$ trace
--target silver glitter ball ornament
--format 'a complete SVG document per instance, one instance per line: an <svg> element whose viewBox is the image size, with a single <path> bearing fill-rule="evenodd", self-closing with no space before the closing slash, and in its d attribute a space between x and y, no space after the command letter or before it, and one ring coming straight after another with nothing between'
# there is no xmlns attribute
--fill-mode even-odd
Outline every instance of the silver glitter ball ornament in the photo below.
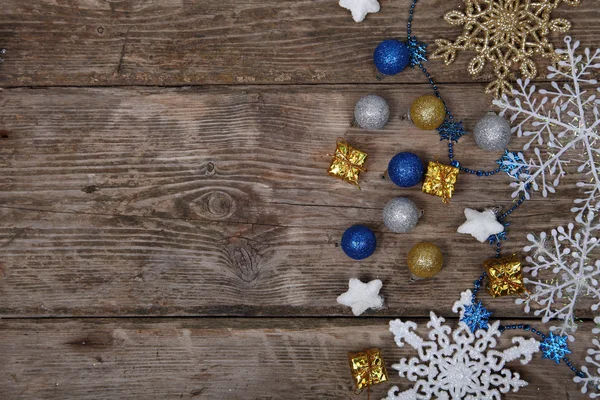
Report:
<svg viewBox="0 0 600 400"><path fill-rule="evenodd" d="M418 221L422 214L422 212L411 199L403 197L398 197L390 200L383 209L383 221L387 228L396 233L405 233L410 231L417 225Z"/></svg>
<svg viewBox="0 0 600 400"><path fill-rule="evenodd" d="M497 115L493 112L489 112L479 121L475 127L473 132L475 140L478 146L484 150L491 151L504 150L508 145L512 135L510 123L502 117Z"/></svg>
<svg viewBox="0 0 600 400"><path fill-rule="evenodd" d="M377 95L368 95L359 99L355 106L354 117L356 124L364 129L371 130L375 130L382 129L386 124L389 118L389 106L385 99Z"/></svg>

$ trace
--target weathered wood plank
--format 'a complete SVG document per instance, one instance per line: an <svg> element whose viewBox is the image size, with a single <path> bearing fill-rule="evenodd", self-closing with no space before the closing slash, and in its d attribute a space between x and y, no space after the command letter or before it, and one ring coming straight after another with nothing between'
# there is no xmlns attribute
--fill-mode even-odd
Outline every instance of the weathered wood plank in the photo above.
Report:
<svg viewBox="0 0 600 400"><path fill-rule="evenodd" d="M5 89L0 116L7 137L1 140L0 238L3 274L0 280L0 312L4 315L348 315L348 310L335 305L335 297L344 291L349 277L382 278L389 308L379 315L427 315L430 308L447 315L454 300L479 275L481 262L493 254L491 247L454 232L463 221L462 211L464 207L511 206L508 178L500 175L488 180L462 174L453 203L448 206L416 189L401 190L381 177L391 156L401 150L415 151L426 159L444 158L445 150L434 132L417 131L403 116L412 99L427 90L426 86L387 87L381 91L393 107L392 120L383 132L365 132L349 126L355 99L376 88L306 87L154 89ZM525 233L544 230L569 220L574 187L571 183L563 192L542 201L539 196L520 210L506 251L519 251L525 245ZM361 192L324 174L337 136L347 133L350 141L370 154ZM435 240L447 254L445 271L435 280L409 285L404 259L410 247L420 240ZM425 211L425 218L410 235L392 235L381 222L381 210L389 199L399 195L410 195ZM344 229L355 223L367 223L377 232L380 245L376 255L362 262L352 262L336 247ZM473 126L486 99L479 87L467 85L448 87L448 100L469 128ZM468 164L489 165L490 155L477 149L468 136L457 146L456 155ZM500 299L497 308L500 316L522 315L511 299ZM580 316L590 316L588 303L581 303Z"/></svg>
<svg viewBox="0 0 600 400"><path fill-rule="evenodd" d="M163 399L354 399L346 352L373 346L381 347L390 375L390 382L373 387L370 398L381 399L392 385L397 385L403 389L409 388L409 381L396 375L390 366L403 357L413 357L417 353L408 346L397 348L387 327L388 320L327 319L167 319L73 320L0 320L0 351L2 355L0 395L3 399L138 399L142 398ZM564 365L557 366L537 354L529 365L524 366L515 361L509 366L530 384L518 392L505 395L504 399L578 399L582 396L572 378L572 372ZM571 346L573 363L578 366L584 361L586 347L591 343L590 323L578 330L578 340ZM509 346L509 332L500 341L498 348ZM418 332L421 336L426 332L425 321L420 319ZM456 320L446 322L455 327Z"/></svg>
<svg viewBox="0 0 600 400"><path fill-rule="evenodd" d="M350 18L350 13L329 0L247 0L242 2L234 0L192 2L171 0L146 1L60 0L4 0L0 20L2 45L8 49L4 65L0 66L0 86L78 85L166 85L260 83L376 83L376 74L371 59L374 48L382 39L390 37L404 38L410 1L381 0L382 11L357 24ZM451 26L442 19L449 10L465 7L460 1L429 0L418 4L412 32L428 44L439 38L453 39L461 32L460 28ZM583 1L579 7L560 6L552 16L573 20L572 35L588 47L600 47L599 9L594 1ZM474 53L460 55L453 65L446 67L439 61L428 63L438 80L446 82L468 82L472 80L465 70ZM424 78L419 70L410 70L391 78L386 78L385 82L423 82ZM545 76L544 60L538 59L539 71ZM552 42L562 46L560 35L552 35ZM492 76L488 71L478 79L489 82Z"/></svg>

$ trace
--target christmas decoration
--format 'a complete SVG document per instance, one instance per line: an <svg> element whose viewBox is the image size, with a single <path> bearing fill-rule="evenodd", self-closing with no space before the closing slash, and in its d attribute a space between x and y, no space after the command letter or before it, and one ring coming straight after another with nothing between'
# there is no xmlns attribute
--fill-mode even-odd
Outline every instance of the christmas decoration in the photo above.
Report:
<svg viewBox="0 0 600 400"><path fill-rule="evenodd" d="M407 261L408 268L414 279L423 279L432 277L439 273L443 264L443 255L438 246L430 242L420 242L411 248L408 254Z"/></svg>
<svg viewBox="0 0 600 400"><path fill-rule="evenodd" d="M504 225L498 222L496 214L492 209L487 209L481 212L469 208L465 208L464 213L467 220L457 230L458 233L465 234L469 234L482 243L489 239L490 235L496 235L504 231Z"/></svg>
<svg viewBox="0 0 600 400"><path fill-rule="evenodd" d="M332 157L332 161L328 171L328 175L339 178L360 188L358 184L360 172L366 171L363 167L367 157L367 154L351 147L344 139L338 139L334 155L329 155Z"/></svg>
<svg viewBox="0 0 600 400"><path fill-rule="evenodd" d="M576 199L573 211L577 213L577 217L581 219L588 209L596 210L600 205L600 165L597 161L598 153L598 128L600 124L600 101L593 95L599 88L594 77L600 70L600 48L593 52L586 48L582 55L575 53L579 46L579 42L572 43L571 38L565 37L566 50L557 50L558 54L565 57L559 68L549 67L548 79L552 79L552 90L538 89L528 81L517 80L518 88L514 93L515 98L510 100L506 97L493 102L502 110L501 115L512 114L511 121L522 118L514 129L520 138L525 136L528 140L522 149L527 152L531 147L535 156L526 163L521 164L523 171L517 175L518 180L511 185L515 190L513 197L523 193L529 198L528 187L541 192L545 198L549 193L554 193L564 175L567 164L577 165L577 169L583 178L577 185L584 192L584 197Z"/></svg>
<svg viewBox="0 0 600 400"><path fill-rule="evenodd" d="M443 124L446 114L445 104L438 97L431 95L423 95L416 99L412 104L410 108L410 119L420 130L435 130Z"/></svg>
<svg viewBox="0 0 600 400"><path fill-rule="evenodd" d="M492 258L485 261L483 265L487 272L490 281L488 291L492 297L497 297L516 294L520 294L526 291L524 285L522 273L521 262L515 254L507 257L496 258Z"/></svg>
<svg viewBox="0 0 600 400"><path fill-rule="evenodd" d="M542 342L540 345L540 349L544 358L550 359L554 361L558 364L566 355L572 353L568 348L566 336L556 336L551 332Z"/></svg>
<svg viewBox="0 0 600 400"><path fill-rule="evenodd" d="M422 161L416 154L408 152L402 152L395 155L389 162L387 173L391 180L397 185L404 188L411 187L421 182L423 176L424 168Z"/></svg>
<svg viewBox="0 0 600 400"><path fill-rule="evenodd" d="M339 3L340 6L351 11L352 16L355 22L362 22L368 13L376 13L380 11L380 6L377 0L340 0Z"/></svg>
<svg viewBox="0 0 600 400"><path fill-rule="evenodd" d="M359 99L355 106L354 117L356 122L361 128L369 130L375 130L382 129L386 124L388 120L390 112L388 104L382 97L375 95L368 95Z"/></svg>
<svg viewBox="0 0 600 400"><path fill-rule="evenodd" d="M381 42L376 48L374 52L373 59L376 67L379 72L385 75L395 75L404 70L411 60L411 55L407 46L403 43L394 39L389 39Z"/></svg>
<svg viewBox="0 0 600 400"><path fill-rule="evenodd" d="M530 311L532 304L538 304L543 307L534 311L535 316L542 315L542 321L546 323L557 318L563 322L552 330L561 334L571 335L577 328L575 312L577 303L584 298L592 301L591 309L597 312L600 306L600 261L595 255L600 242L597 237L600 226L595 220L595 213L589 212L584 220L575 224L569 223L566 228L562 226L551 230L550 236L543 232L537 236L532 234L526 236L531 243L523 249L532 255L526 256L526 262L530 265L524 268L524 272L530 274L533 279L527 277L524 282L534 289L526 299L517 299L517 304L524 304L526 313Z"/></svg>
<svg viewBox="0 0 600 400"><path fill-rule="evenodd" d="M406 342L418 352L418 356L410 359L403 358L392 367L414 384L413 388L399 393L399 388L395 386L388 393L387 400L424 400L433 398L463 400L500 399L501 393L514 392L528 383L520 379L519 373L514 373L505 367L507 363L520 358L522 365L530 362L533 354L539 350L539 342L532 338L526 339L519 337L512 338L513 346L502 351L495 350L500 334L500 320L494 323L485 330L479 330L473 334L465 322L459 322L459 327L453 331L449 325L443 325L445 319L431 312L430 321L427 325L430 330L428 337L430 341L424 340L414 332L418 325L413 322L404 322L398 319L390 322L390 331L394 334L396 344L402 348ZM461 294L461 299L453 307L454 312L460 311L463 316L465 307L471 303L471 293Z"/></svg>
<svg viewBox="0 0 600 400"><path fill-rule="evenodd" d="M352 374L356 385L355 394L360 394L364 389L376 384L382 383L388 381L388 376L384 361L381 355L380 349L376 348L371 348L360 352L348 353L348 357Z"/></svg>
<svg viewBox="0 0 600 400"><path fill-rule="evenodd" d="M461 299L454 303L452 310L455 313L459 312L460 319L469 329L473 333L480 329L488 330L489 324L489 318L492 314L483 305L481 301L476 303L476 294L480 287L483 280L483 276L475 282L475 286L472 293L471 290L467 290L461 293Z"/></svg>
<svg viewBox="0 0 600 400"><path fill-rule="evenodd" d="M454 191L454 186L456 182L459 171L459 168L454 167L441 164L437 162L429 162L426 176L421 190L425 193L441 197L444 203L449 203Z"/></svg>
<svg viewBox="0 0 600 400"><path fill-rule="evenodd" d="M403 197L398 197L390 200L383 209L383 221L387 228L396 233L406 233L413 229L417 224L422 215L422 212L411 199Z"/></svg>
<svg viewBox="0 0 600 400"><path fill-rule="evenodd" d="M367 283L364 283L358 279L353 278L349 280L349 290L338 297L337 301L339 304L351 307L352 311L355 316L359 316L368 309L378 310L382 308L384 304L384 298L378 294L382 286L382 280L374 280Z"/></svg>
<svg viewBox="0 0 600 400"><path fill-rule="evenodd" d="M376 248L376 239L375 235L368 227L360 225L354 225L346 230L343 235L341 241L341 246L344 252L351 258L357 260L362 260L372 255Z"/></svg>
<svg viewBox="0 0 600 400"><path fill-rule="evenodd" d="M512 152L505 149L504 155L499 159L496 162L500 167L501 170L505 172L510 176L518 180L520 177L521 173L529 174L528 165L524 160L524 155L520 152Z"/></svg>
<svg viewBox="0 0 600 400"><path fill-rule="evenodd" d="M412 67L418 66L421 62L427 61L426 54L426 50L427 44L420 42L414 36L410 37L410 35L407 42L408 51L409 49L410 58L409 65Z"/></svg>
<svg viewBox="0 0 600 400"><path fill-rule="evenodd" d="M588 393L588 389L592 387L592 391L589 394L590 398L600 398L600 341L597 336L591 341L595 345L595 349L589 349L587 353L586 362L591 364L591 368L597 370L590 372L587 366L581 367L582 375L574 377L574 383L583 383L581 390L582 393ZM600 334L600 316L593 319L596 326L591 332L597 335Z"/></svg>
<svg viewBox="0 0 600 400"><path fill-rule="evenodd" d="M488 112L476 125L473 131L474 138L477 145L482 149L488 151L495 151L505 149L509 143L512 135L510 124L507 120L502 117L497 115L493 112Z"/></svg>
<svg viewBox="0 0 600 400"><path fill-rule="evenodd" d="M468 68L469 73L476 77L489 61L492 65L497 78L486 87L486 93L494 93L496 97L511 93L513 88L509 81L513 65L520 64L521 75L529 80L537 75L536 65L531 58L535 53L556 62L562 59L554 50L547 37L552 32L566 33L572 25L567 20L560 18L552 19L551 15L561 2L557 0L541 0L533 2L528 0L465 0L465 13L455 10L447 13L444 19L451 25L464 26L463 32L454 42L443 39L436 39L436 48L431 56L432 59L442 59L447 65L454 62L458 50L474 50L478 55L473 58ZM564 1L571 5L579 5L579 0Z"/></svg>
<svg viewBox="0 0 600 400"><path fill-rule="evenodd" d="M449 142L453 142L457 143L460 138L461 137L466 134L462 125L462 121L458 122L451 120L445 120L437 129L440 136L440 140L448 140Z"/></svg>

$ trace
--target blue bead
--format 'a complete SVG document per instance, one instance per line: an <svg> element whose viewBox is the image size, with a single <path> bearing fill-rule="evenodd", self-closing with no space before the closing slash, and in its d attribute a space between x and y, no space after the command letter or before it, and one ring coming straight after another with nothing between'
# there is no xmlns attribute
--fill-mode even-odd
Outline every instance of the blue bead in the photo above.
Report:
<svg viewBox="0 0 600 400"><path fill-rule="evenodd" d="M390 161L388 165L388 175L393 182L397 185L405 188L414 186L421 182L424 172L424 166L420 158L416 154L408 152L402 152L395 155Z"/></svg>
<svg viewBox="0 0 600 400"><path fill-rule="evenodd" d="M357 260L362 260L372 255L376 248L376 239L375 235L368 227L360 225L354 225L346 230L342 236L341 245L343 251L351 258Z"/></svg>
<svg viewBox="0 0 600 400"><path fill-rule="evenodd" d="M480 170L478 170L477 173L478 176L482 176L483 174L484 173Z"/></svg>
<svg viewBox="0 0 600 400"><path fill-rule="evenodd" d="M408 47L403 43L394 39L388 39L380 43L375 50L373 57L374 62L378 71L386 75L395 75L404 70L410 61L410 53Z"/></svg>

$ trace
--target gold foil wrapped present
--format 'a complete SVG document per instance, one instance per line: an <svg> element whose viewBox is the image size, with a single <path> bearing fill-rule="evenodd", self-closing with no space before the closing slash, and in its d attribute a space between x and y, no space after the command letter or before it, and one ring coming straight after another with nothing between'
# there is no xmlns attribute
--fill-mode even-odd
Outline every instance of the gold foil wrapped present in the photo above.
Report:
<svg viewBox="0 0 600 400"><path fill-rule="evenodd" d="M358 184L360 172L366 171L363 167L367 157L367 154L351 147L344 139L338 139L335 152L332 156L332 161L327 174L337 177L347 182L355 185L360 189Z"/></svg>
<svg viewBox="0 0 600 400"><path fill-rule="evenodd" d="M497 297L515 294L521 294L526 292L523 279L521 261L515 254L506 257L489 259L484 262L484 268L486 269L489 280L489 292L492 297Z"/></svg>
<svg viewBox="0 0 600 400"><path fill-rule="evenodd" d="M441 164L438 162L429 162L426 176L422 188L422 192L441 197L444 203L449 203L454 191L454 188L460 169L455 167Z"/></svg>
<svg viewBox="0 0 600 400"><path fill-rule="evenodd" d="M348 353L349 363L356 387L355 394L361 393L364 389L376 384L388 381L388 376L384 361L378 348L371 348L360 352L352 353Z"/></svg>

